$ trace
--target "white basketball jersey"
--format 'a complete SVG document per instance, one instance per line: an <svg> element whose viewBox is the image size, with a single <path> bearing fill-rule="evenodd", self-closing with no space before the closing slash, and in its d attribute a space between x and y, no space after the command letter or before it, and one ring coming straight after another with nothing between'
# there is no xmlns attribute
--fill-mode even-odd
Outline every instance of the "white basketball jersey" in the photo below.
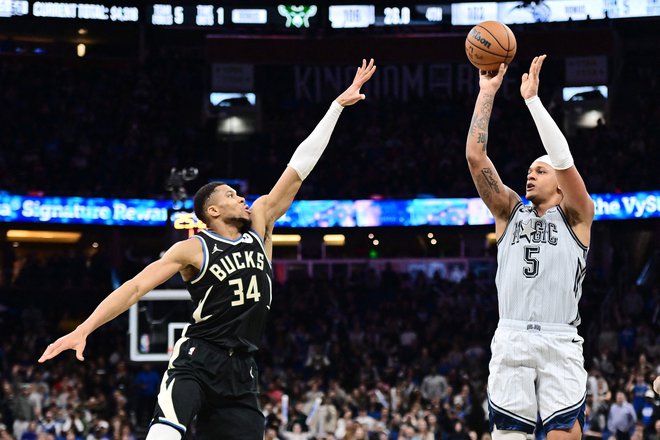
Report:
<svg viewBox="0 0 660 440"><path fill-rule="evenodd" d="M538 216L533 206L525 206L519 202L514 209L504 232L498 242L498 266L496 278L500 319L567 324L577 326L580 322L578 306L582 291L582 282L586 273L586 260L588 248L582 245L568 223L565 215L558 205L548 210L542 218Z"/></svg>

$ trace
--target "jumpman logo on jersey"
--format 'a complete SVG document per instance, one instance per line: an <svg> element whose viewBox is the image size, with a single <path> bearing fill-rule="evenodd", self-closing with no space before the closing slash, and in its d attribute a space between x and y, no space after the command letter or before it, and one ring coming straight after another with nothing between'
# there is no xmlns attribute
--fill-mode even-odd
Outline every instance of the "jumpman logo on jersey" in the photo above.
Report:
<svg viewBox="0 0 660 440"><path fill-rule="evenodd" d="M214 243L214 247L212 251L212 254L216 252L220 252L222 250L217 247L217 244Z"/></svg>

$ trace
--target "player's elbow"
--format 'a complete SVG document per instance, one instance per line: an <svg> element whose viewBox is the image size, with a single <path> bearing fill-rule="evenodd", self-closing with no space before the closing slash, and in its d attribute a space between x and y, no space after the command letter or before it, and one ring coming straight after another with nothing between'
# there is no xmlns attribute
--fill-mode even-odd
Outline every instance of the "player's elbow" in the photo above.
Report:
<svg viewBox="0 0 660 440"><path fill-rule="evenodd" d="M473 151L469 149L466 152L466 159L470 168L478 168L483 161L485 156L487 155L484 154L486 153Z"/></svg>
<svg viewBox="0 0 660 440"><path fill-rule="evenodd" d="M126 282L124 286L127 290L128 294L128 302L129 306L130 306L138 302L139 299L146 294L149 290L142 286L138 277L134 277Z"/></svg>

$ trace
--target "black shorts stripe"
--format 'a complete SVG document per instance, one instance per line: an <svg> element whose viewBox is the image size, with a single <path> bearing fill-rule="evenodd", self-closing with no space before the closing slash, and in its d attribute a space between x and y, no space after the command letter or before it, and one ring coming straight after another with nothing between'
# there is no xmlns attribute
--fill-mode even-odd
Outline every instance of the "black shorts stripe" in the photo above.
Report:
<svg viewBox="0 0 660 440"><path fill-rule="evenodd" d="M532 426L536 426L536 421L533 421L524 417L518 415L501 407L493 403L489 396L488 398L488 402L493 408L499 412L517 420Z"/></svg>
<svg viewBox="0 0 660 440"><path fill-rule="evenodd" d="M577 409L585 402L586 398L586 391L585 394L578 403L556 411L549 416L545 419L544 418L543 423L545 423L557 415L559 415L573 411Z"/></svg>

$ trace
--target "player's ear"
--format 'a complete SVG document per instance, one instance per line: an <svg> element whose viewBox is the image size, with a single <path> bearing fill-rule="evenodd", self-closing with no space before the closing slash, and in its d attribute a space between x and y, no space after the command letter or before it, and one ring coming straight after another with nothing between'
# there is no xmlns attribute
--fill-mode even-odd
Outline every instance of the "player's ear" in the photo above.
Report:
<svg viewBox="0 0 660 440"><path fill-rule="evenodd" d="M218 207L215 205L209 205L207 208L207 215L212 218L218 217L220 215L220 211Z"/></svg>

